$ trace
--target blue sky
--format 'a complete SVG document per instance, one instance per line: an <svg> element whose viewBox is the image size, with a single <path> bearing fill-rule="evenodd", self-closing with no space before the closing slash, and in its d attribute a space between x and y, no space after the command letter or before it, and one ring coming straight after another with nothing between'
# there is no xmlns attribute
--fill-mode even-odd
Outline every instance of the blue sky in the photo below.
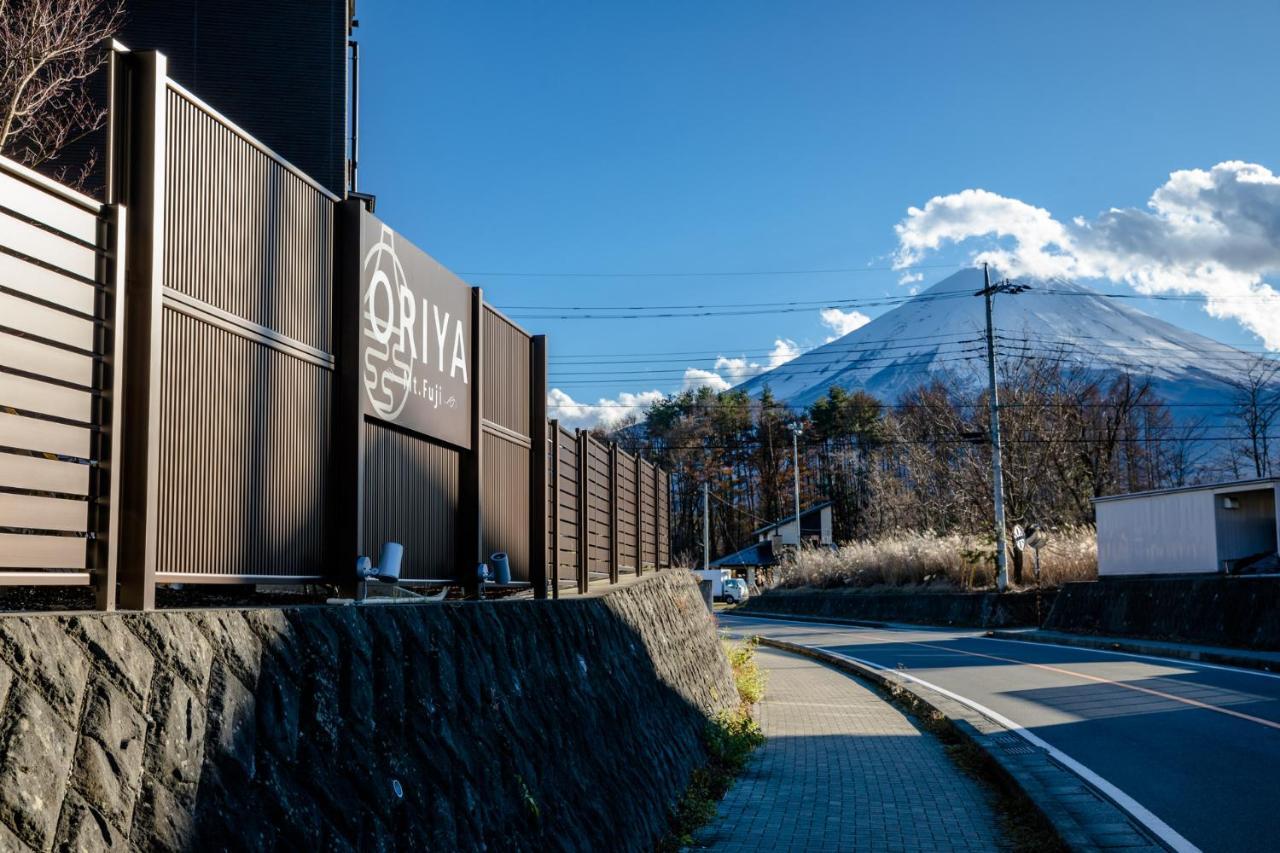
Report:
<svg viewBox="0 0 1280 853"><path fill-rule="evenodd" d="M361 2L362 96L361 189L378 194L378 215L504 307L817 301L903 294L902 273L884 269L841 274L616 278L496 276L483 273L745 272L888 267L901 247L893 227L932 198L976 187L1048 211L1056 221L1095 220L1109 208L1142 209L1173 172L1240 160L1279 172L1280 111L1275 110L1280 4L1272 2L873 3L857 2ZM597 321L524 319L525 326L551 335L552 383L579 401L680 386L678 355L652 376L619 373L637 366L564 364L557 359L575 355L706 352L688 365L709 368L716 354L763 359L779 338L812 347L831 335L815 310L749 316ZM1236 319L1211 319L1198 304L1162 302L1147 309L1173 322L1240 346L1259 348L1260 340ZM921 264L963 264L994 238L946 239ZM945 277L947 269L927 269L923 286Z"/></svg>

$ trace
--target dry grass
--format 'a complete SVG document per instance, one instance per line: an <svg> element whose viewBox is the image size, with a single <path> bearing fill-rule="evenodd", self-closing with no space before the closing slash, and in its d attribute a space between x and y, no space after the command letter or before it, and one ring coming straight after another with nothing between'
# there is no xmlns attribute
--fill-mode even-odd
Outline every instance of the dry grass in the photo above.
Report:
<svg viewBox="0 0 1280 853"><path fill-rule="evenodd" d="M957 534L939 535L927 532L903 534L874 541L852 542L834 550L806 549L782 572L783 587L855 588L923 586L945 589L989 589L995 584L995 551L992 538ZM1044 586L1053 587L1069 581L1094 580L1097 574L1096 534L1092 527L1065 527L1053 532L1047 546L1041 550L1041 579ZM1025 554L1023 575L1025 587L1034 587L1033 554L1029 549Z"/></svg>

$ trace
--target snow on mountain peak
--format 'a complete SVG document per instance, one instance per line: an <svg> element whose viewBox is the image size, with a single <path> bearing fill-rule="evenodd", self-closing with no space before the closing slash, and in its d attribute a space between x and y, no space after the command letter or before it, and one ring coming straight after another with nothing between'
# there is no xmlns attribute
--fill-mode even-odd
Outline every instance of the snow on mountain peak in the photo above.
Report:
<svg viewBox="0 0 1280 853"><path fill-rule="evenodd" d="M1030 289L1015 295L998 294L995 298L995 328L1002 358L1037 356L1065 360L1098 372L1150 377L1169 402L1224 403L1231 393L1229 381L1238 378L1249 356L1240 350L1170 324L1086 286L1061 279L1019 280ZM890 403L935 378L975 385L985 384L985 306L978 294L985 284L981 268L959 271L856 330L737 386L757 396L767 386L776 398L797 407L811 405L833 386L868 392Z"/></svg>

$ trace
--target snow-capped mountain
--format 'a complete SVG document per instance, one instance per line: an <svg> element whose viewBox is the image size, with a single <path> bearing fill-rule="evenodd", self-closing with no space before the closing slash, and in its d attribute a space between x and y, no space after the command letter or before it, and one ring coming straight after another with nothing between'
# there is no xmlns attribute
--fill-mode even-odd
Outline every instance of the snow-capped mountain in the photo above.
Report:
<svg viewBox="0 0 1280 853"><path fill-rule="evenodd" d="M994 322L1003 359L1025 354L1074 362L1090 370L1152 377L1158 391L1168 402L1225 405L1232 391L1228 382L1239 377L1250 356L1237 349L1165 322L1087 287L1063 280L1018 280L1030 288L1023 293L995 296ZM797 407L809 405L835 386L868 392L888 402L938 377L979 385L986 382L984 299L974 295L983 288L983 270L966 268L847 335L808 352L739 386L757 395L767 386L778 399Z"/></svg>

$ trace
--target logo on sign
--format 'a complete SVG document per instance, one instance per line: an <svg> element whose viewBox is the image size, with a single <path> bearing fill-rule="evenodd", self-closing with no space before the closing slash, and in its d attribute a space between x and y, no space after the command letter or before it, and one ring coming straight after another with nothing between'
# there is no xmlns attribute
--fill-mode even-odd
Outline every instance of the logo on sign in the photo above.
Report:
<svg viewBox="0 0 1280 853"><path fill-rule="evenodd" d="M377 242L367 251L363 260L363 276L367 282L362 301L362 333L365 340L363 382L371 408L383 419L395 421L411 398L420 399L432 408L457 408L459 401L456 394L447 393L440 383L445 379L469 382L463 320L424 297L419 299L412 290L396 252L394 231L383 224Z"/></svg>

